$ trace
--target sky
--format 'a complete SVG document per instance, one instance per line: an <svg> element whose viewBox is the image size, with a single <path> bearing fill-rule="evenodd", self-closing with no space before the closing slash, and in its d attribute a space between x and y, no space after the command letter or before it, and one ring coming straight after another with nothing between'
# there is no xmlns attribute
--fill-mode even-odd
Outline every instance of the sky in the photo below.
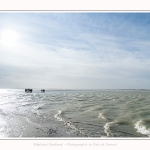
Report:
<svg viewBox="0 0 150 150"><path fill-rule="evenodd" d="M150 89L150 13L138 12L57 12L1 12L0 15L0 88L23 88L68 89Z"/></svg>

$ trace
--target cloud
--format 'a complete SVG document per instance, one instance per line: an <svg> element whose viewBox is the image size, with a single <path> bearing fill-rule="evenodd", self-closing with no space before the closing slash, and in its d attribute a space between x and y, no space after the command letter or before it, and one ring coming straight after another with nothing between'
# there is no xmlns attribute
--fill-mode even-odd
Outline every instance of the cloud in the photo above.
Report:
<svg viewBox="0 0 150 150"><path fill-rule="evenodd" d="M146 31L148 27L143 31L141 37L133 38L135 35L130 34L129 30L133 33L138 32L138 29L144 27L139 25L136 29L136 26L132 20L137 15L131 16L133 15L111 14L105 14L101 13L95 14L67 14L63 13L53 14L39 14L34 14L21 14L15 15L15 20L11 13L7 21L8 23L11 19L19 23L15 26L19 28L18 32L23 33L19 43L14 47L5 47L0 44L0 64L1 74L0 72L2 86L10 87L23 87L27 86L38 87L44 86L48 88L105 88L133 88L148 87L150 71L149 67L150 63L149 58L149 41L147 37ZM23 23L18 20L22 17ZM133 24L132 28L129 27Z"/></svg>

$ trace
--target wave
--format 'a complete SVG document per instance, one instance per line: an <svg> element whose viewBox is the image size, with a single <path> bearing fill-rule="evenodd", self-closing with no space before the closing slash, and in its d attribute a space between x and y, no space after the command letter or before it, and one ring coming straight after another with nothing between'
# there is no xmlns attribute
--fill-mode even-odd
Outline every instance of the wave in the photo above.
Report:
<svg viewBox="0 0 150 150"><path fill-rule="evenodd" d="M113 100L113 98L103 98L102 101L106 101Z"/></svg>
<svg viewBox="0 0 150 150"><path fill-rule="evenodd" d="M35 105L34 104L33 109L38 110L40 110L44 108L45 104L38 104L39 105ZM36 104L38 103L34 103Z"/></svg>
<svg viewBox="0 0 150 150"><path fill-rule="evenodd" d="M141 120L137 121L134 125L135 125L135 129L137 129L137 132L142 133L140 134L147 135L149 138L150 136L150 129L143 125L143 121Z"/></svg>
<svg viewBox="0 0 150 150"><path fill-rule="evenodd" d="M71 121L68 121L61 116L62 112L60 109L57 114L54 116L58 121L62 122L69 127L74 130L78 132L84 136L88 136L86 135L74 125L73 124Z"/></svg>
<svg viewBox="0 0 150 150"><path fill-rule="evenodd" d="M101 112L98 117L99 118L103 118L101 119L107 120Z"/></svg>
<svg viewBox="0 0 150 150"><path fill-rule="evenodd" d="M109 122L104 125L104 132L106 133L107 137L111 137L113 135L110 129L110 126L116 122L111 121L113 122Z"/></svg>
<svg viewBox="0 0 150 150"><path fill-rule="evenodd" d="M62 122L71 128L75 130L77 130L77 129L71 122L66 120L62 117L61 118L62 111L60 109L57 114L56 113L55 117L58 121Z"/></svg>
<svg viewBox="0 0 150 150"><path fill-rule="evenodd" d="M107 137L123 137L127 135L133 136L131 135L134 135L126 130L121 130L120 131L121 127L118 127L121 125L122 127L122 125L125 126L129 125L129 122L125 121L120 121L114 120L116 121L108 122L104 125L104 132L106 133Z"/></svg>
<svg viewBox="0 0 150 150"><path fill-rule="evenodd" d="M55 117L58 121L63 122L65 120L60 116L62 113L62 111L60 109L57 114L56 113Z"/></svg>

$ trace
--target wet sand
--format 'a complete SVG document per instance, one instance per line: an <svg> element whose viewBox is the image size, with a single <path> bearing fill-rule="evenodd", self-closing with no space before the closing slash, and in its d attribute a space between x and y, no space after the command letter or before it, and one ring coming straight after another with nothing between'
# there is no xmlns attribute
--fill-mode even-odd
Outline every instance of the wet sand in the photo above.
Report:
<svg viewBox="0 0 150 150"><path fill-rule="evenodd" d="M34 123L30 121L27 117L21 116L15 116L8 118L7 116L0 119L0 138L40 138L57 137L82 137L82 135L81 135L75 131L66 126L64 126L61 122L53 120L53 118L52 116L50 120L46 120L46 122Z"/></svg>

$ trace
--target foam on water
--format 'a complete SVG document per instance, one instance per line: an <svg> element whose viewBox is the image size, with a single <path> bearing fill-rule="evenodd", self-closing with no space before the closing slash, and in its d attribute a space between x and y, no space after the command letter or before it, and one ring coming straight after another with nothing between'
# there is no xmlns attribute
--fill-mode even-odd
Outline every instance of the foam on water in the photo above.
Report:
<svg viewBox="0 0 150 150"><path fill-rule="evenodd" d="M98 117L99 118L103 118L101 119L107 120L101 112Z"/></svg>
<svg viewBox="0 0 150 150"><path fill-rule="evenodd" d="M104 131L107 135L107 137L108 137L112 136L112 133L110 129L110 126L116 122L109 122L105 124L104 127Z"/></svg>
<svg viewBox="0 0 150 150"><path fill-rule="evenodd" d="M65 120L60 116L62 113L62 111L60 109L57 114L56 113L55 117L58 121L63 122Z"/></svg>
<svg viewBox="0 0 150 150"><path fill-rule="evenodd" d="M133 125L135 125L135 129L137 129L137 132L142 133L140 134L147 135L149 138L150 136L150 129L149 128L145 128L147 127L142 124L142 120L140 120L138 121Z"/></svg>
<svg viewBox="0 0 150 150"><path fill-rule="evenodd" d="M86 135L74 125L73 124L72 122L66 120L62 117L61 116L62 112L60 109L57 114L56 113L55 117L58 121L62 122L69 127L74 130L78 132L84 136L88 136Z"/></svg>

